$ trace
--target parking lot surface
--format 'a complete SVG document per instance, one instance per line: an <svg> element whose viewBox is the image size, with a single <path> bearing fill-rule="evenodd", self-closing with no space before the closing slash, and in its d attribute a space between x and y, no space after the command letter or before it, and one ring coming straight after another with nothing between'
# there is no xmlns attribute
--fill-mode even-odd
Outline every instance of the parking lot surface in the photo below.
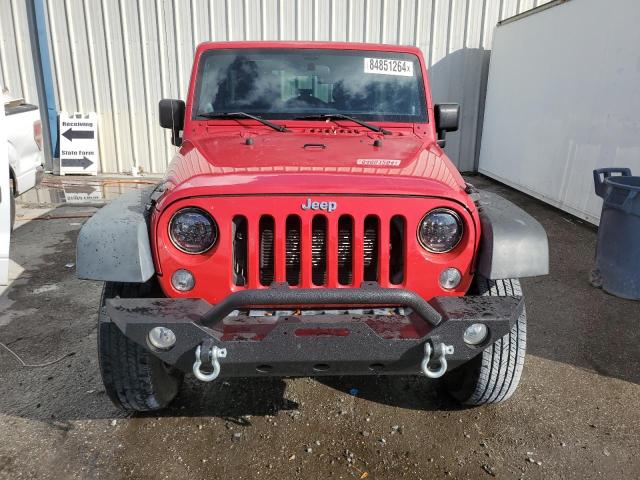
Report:
<svg viewBox="0 0 640 480"><path fill-rule="evenodd" d="M594 259L596 228L526 196L481 177L469 177L470 183L502 193L538 219L547 230L550 244L551 275L522 281L529 315L528 354L520 388L509 402L496 406L468 409L457 407L433 382L419 377L341 377L285 379L232 379L204 385L190 377L170 410L150 415L128 415L116 409L104 394L96 358L97 310L102 284L75 279L75 240L82 223L105 201L145 180L117 179L51 179L21 200L11 248L13 284L0 294L0 340L30 365L60 360L43 367L25 367L8 351L0 346L0 478L80 479L161 478L217 479L294 478L424 479L431 478L640 478L640 303L618 299L588 285L588 274Z"/></svg>

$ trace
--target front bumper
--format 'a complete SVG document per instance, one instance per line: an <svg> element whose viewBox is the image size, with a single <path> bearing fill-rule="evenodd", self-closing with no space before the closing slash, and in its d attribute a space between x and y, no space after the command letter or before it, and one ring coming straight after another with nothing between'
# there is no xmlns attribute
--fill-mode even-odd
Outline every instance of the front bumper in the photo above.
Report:
<svg viewBox="0 0 640 480"><path fill-rule="evenodd" d="M185 371L191 371L196 357L196 348L202 344L227 350L227 357L220 359L220 377L231 377L264 375L287 376L390 374L415 374L420 372L425 355L425 343L452 345L454 351L446 356L450 369L466 362L509 332L521 313L524 305L523 297L489 297L485 296L439 297L427 302L411 291L381 287L364 283L360 289L292 289L285 285L275 285L268 289L239 291L215 306L199 299L111 299L106 302L104 321L112 321L129 338L150 351L164 362ZM169 328L175 333L176 343L171 349L160 352L148 343L149 330L158 326ZM488 328L488 338L479 346L470 346L463 342L463 333L472 323L484 323ZM278 312L274 308L292 305L319 309L316 313L295 311ZM262 316L252 316L238 313L250 307L269 308ZM401 306L391 314L382 306ZM349 313L338 308L349 304Z"/></svg>

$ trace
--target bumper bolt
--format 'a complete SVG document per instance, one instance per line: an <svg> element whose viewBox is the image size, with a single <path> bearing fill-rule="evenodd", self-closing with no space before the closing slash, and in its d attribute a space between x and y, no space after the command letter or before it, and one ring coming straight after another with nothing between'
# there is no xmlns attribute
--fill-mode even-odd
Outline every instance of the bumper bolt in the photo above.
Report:
<svg viewBox="0 0 640 480"><path fill-rule="evenodd" d="M165 327L155 327L151 329L148 335L148 340L151 345L155 348L161 350L169 350L175 345L176 341L176 336L174 332L170 329Z"/></svg>

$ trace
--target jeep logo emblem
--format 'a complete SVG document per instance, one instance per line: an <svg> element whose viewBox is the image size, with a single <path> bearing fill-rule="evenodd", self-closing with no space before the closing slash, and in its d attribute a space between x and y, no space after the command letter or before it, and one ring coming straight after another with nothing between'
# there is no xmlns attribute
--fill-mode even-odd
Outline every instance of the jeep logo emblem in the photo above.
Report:
<svg viewBox="0 0 640 480"><path fill-rule="evenodd" d="M337 209L337 202L332 202L324 201L320 202L316 201L312 201L311 198L307 198L307 201L301 205L302 210L311 210L315 211L322 210L331 213Z"/></svg>

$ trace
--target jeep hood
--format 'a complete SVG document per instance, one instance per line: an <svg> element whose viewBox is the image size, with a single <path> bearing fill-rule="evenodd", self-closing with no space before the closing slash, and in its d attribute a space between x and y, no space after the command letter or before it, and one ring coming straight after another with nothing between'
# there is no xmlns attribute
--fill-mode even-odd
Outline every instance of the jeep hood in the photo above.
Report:
<svg viewBox="0 0 640 480"><path fill-rule="evenodd" d="M379 135L287 133L249 135L243 134L213 135L193 139L183 145L179 157L170 165L166 178L167 185L173 195L186 196L239 194L362 194L417 195L451 197L464 195L465 181L441 149L434 144L426 145L424 140L410 133L402 132L382 137L380 146L372 145Z"/></svg>

